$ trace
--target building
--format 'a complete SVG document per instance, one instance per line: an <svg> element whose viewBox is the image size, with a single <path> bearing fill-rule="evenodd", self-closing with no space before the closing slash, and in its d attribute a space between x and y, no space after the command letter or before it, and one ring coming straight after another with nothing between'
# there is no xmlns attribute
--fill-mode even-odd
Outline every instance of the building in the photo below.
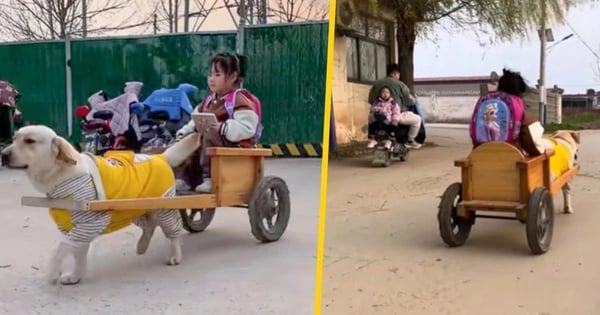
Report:
<svg viewBox="0 0 600 315"><path fill-rule="evenodd" d="M338 6L334 44L334 66L332 91L336 144L367 140L367 119L370 106L367 102L368 94L372 82L384 76L387 63L398 62L396 35L393 16L370 16L365 9L355 8L353 0L338 0ZM491 81L491 75L477 76L423 78L415 78L414 88L422 109L426 122L451 123L466 123L470 120L474 104L483 92L495 86ZM562 117L561 104L561 90L557 88L548 89L547 122L560 122ZM527 112L538 116L538 94L533 88L525 97Z"/></svg>

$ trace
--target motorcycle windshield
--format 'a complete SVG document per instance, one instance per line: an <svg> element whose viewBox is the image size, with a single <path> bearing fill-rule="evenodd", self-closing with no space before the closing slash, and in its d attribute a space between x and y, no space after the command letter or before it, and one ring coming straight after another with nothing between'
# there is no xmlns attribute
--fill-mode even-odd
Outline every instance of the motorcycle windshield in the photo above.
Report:
<svg viewBox="0 0 600 315"><path fill-rule="evenodd" d="M149 112L164 111L169 114L169 119L176 121L181 119L181 110L191 115L193 108L189 97L199 89L191 84L183 83L178 86L178 88L172 89L167 89L163 88L153 91L143 102L149 110Z"/></svg>

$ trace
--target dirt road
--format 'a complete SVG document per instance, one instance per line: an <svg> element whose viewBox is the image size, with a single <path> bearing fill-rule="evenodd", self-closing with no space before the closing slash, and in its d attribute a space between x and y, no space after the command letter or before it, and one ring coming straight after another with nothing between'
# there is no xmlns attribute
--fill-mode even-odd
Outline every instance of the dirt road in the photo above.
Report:
<svg viewBox="0 0 600 315"><path fill-rule="evenodd" d="M126 315L148 314L181 315L189 314L304 315L313 314L315 261L321 160L278 159L266 161L265 174L279 176L285 179L290 189L291 201L291 217L287 231L277 243L260 244L251 236L247 211L237 208L223 208L218 210L211 225L203 233L183 235L183 263L178 266L165 266L168 241L158 229L145 256L135 255L135 246L141 232L135 226L98 238L90 251L88 276L77 286L50 286L45 283L46 268L52 251L60 239L60 235L45 209L20 207L21 195L37 195L22 173L12 170L0 169L0 220L3 224L0 230L0 314L16 315L34 314L55 315L97 314Z"/></svg>
<svg viewBox="0 0 600 315"><path fill-rule="evenodd" d="M330 162L323 298L323 315L377 314L518 315L524 314L581 315L600 314L600 301L597 297L600 290L600 213L597 208L600 179L600 131L586 131L582 133L582 146L579 157L583 169L574 181L573 202L575 213L571 215L560 214L562 198L556 197L555 231L551 250L544 256L531 256L527 245L524 226L516 221L480 219L473 228L470 238L463 247L451 249L446 247L439 236L436 216L439 197L450 183L461 180L459 170L453 166L453 159L465 157L470 150L467 129L428 128L429 139L439 145L412 152L409 162L393 164L390 168L371 168L367 158Z"/></svg>

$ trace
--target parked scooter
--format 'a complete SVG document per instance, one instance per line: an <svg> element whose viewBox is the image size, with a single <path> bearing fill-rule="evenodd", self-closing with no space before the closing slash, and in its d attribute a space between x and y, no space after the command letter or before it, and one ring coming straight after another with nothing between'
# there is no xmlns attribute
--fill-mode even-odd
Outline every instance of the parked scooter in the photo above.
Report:
<svg viewBox="0 0 600 315"><path fill-rule="evenodd" d="M144 108L140 121L140 128L142 135L142 152L156 152L162 150L171 144L175 140L174 136L177 130L178 130L191 119L191 114L193 110L190 99L198 90L196 86L186 83L182 83L177 88L169 89L164 88L153 91L143 102Z"/></svg>
<svg viewBox="0 0 600 315"><path fill-rule="evenodd" d="M17 102L20 97L20 94L13 84L9 83L8 81L0 80L0 151L12 143L12 138L15 131L22 123L22 115L17 106ZM5 163L1 164L5 166Z"/></svg>
<svg viewBox="0 0 600 315"><path fill-rule="evenodd" d="M383 128L381 128L375 135L375 140L378 142L374 149L372 164L375 166L380 166L387 167L391 165L392 160L408 161L410 150L407 146L404 145L405 141L399 142L397 140L396 133L389 133ZM400 132L407 135L408 126L399 126ZM386 148L385 144L389 140L392 144Z"/></svg>
<svg viewBox="0 0 600 315"><path fill-rule="evenodd" d="M130 150L139 151L141 144L141 133L139 129L138 116L142 111L143 106L138 100L138 95L143 85L141 82L127 82L124 89L124 93L112 99L103 91L98 91L88 98L88 102L90 106L85 105L79 106L76 110L76 116L82 119L81 125L82 137L81 150L85 152L90 152L94 154L101 155L110 150Z"/></svg>
<svg viewBox="0 0 600 315"><path fill-rule="evenodd" d="M380 130L376 135L377 144L374 149L372 164L375 166L381 166L386 167L390 165L393 160L407 161L409 156L410 150L405 144L408 139L408 133L409 127L404 125L399 125L398 132L400 133L397 135L393 133L389 134L384 130ZM426 135L425 128L425 121L418 101L415 96L415 103L407 109L420 116L422 120L420 129L415 141L422 144L425 142ZM386 140L391 140L391 146L387 147L385 145ZM380 116L380 120L386 118ZM401 140L399 143L397 139Z"/></svg>

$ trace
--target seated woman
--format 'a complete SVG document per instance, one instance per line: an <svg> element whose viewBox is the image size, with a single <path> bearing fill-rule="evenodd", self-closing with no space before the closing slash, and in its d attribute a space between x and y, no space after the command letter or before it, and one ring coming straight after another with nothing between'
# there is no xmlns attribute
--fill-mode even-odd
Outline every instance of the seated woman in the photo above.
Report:
<svg viewBox="0 0 600 315"><path fill-rule="evenodd" d="M240 90L239 87L245 75L245 57L236 54L220 53L211 60L210 73L207 80L209 89L212 93L193 111L200 112L210 112L215 114L218 122L216 125L208 127L204 134L200 149L191 159L191 163L176 171L177 183L177 190L189 190L193 187L196 192L207 193L211 192L212 184L210 170L210 157L205 156L206 148L213 147L237 147L250 148L255 147L261 129L259 108L257 108L257 101L252 94L245 90ZM191 120L178 131L175 136L179 139L196 131L194 121Z"/></svg>

